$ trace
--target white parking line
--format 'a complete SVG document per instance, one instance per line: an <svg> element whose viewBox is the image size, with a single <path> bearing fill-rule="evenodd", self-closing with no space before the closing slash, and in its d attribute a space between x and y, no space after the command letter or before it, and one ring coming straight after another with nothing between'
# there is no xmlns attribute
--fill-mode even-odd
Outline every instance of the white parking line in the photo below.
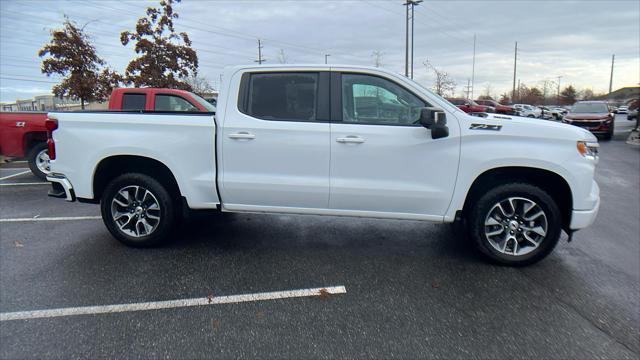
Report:
<svg viewBox="0 0 640 360"><path fill-rule="evenodd" d="M223 296L211 296L199 298L126 304L96 306L78 307L16 312L0 313L0 321L20 320L80 315L89 315L115 313L152 310L177 308L210 305L248 302L281 299L303 297L326 296L336 294L342 294L346 293L346 288L342 286L331 287L258 293L250 294Z"/></svg>
<svg viewBox="0 0 640 360"><path fill-rule="evenodd" d="M22 218L16 218L0 219L0 222L27 222L48 221L59 221L82 220L97 220L101 219L101 216L77 216L75 217L44 217Z"/></svg>
<svg viewBox="0 0 640 360"><path fill-rule="evenodd" d="M12 178L29 173L30 173L30 170L29 170L3 177L0 178L0 181Z"/></svg>
<svg viewBox="0 0 640 360"><path fill-rule="evenodd" d="M12 168L10 167L6 168L2 167L1 169L0 167L0 171L17 170L31 170L28 168Z"/></svg>
<svg viewBox="0 0 640 360"><path fill-rule="evenodd" d="M52 183L46 182L33 182L31 183L8 183L0 184L0 186L23 186L40 185L49 185Z"/></svg>

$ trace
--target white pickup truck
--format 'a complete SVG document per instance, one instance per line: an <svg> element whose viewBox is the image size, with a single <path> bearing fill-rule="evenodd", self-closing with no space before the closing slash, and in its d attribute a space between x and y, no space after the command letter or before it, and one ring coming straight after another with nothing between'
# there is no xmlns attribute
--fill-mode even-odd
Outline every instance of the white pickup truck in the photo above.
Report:
<svg viewBox="0 0 640 360"><path fill-rule="evenodd" d="M499 263L522 266L540 260L552 251L563 230L569 234L593 223L599 209L599 188L594 180L598 143L590 132L571 125L493 114L483 118L470 116L437 95L405 77L377 68L345 66L245 66L226 69L216 113L102 112L51 113L47 123L52 174L48 178L54 185L49 195L100 204L104 223L115 238L131 246L152 246L168 238L186 209L217 209L226 212L288 213L421 220L437 222L462 222L482 254Z"/></svg>

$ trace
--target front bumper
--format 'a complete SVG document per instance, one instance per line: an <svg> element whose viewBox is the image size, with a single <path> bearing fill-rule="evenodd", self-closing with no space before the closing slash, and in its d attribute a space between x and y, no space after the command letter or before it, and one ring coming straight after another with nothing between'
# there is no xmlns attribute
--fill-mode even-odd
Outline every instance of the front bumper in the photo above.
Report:
<svg viewBox="0 0 640 360"><path fill-rule="evenodd" d="M588 210L573 210L572 213L570 227L571 230L576 230L580 229L585 228L593 224L597 216L599 209L600 204L599 187L594 180L590 196L589 197L595 199L595 204L593 208Z"/></svg>
<svg viewBox="0 0 640 360"><path fill-rule="evenodd" d="M68 179L64 175L60 174L50 174L47 176L47 180L52 183L52 189L48 192L48 196L60 198L64 198L68 201L72 202L76 200L76 197L72 186Z"/></svg>

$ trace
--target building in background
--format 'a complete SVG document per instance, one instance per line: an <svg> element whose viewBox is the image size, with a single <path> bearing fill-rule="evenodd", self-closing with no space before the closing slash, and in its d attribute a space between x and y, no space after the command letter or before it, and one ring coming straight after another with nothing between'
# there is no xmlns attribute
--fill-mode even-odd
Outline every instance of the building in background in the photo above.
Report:
<svg viewBox="0 0 640 360"><path fill-rule="evenodd" d="M3 111L60 111L77 111L81 110L81 106L80 102L70 100L69 98L59 98L52 95L40 95L35 97L32 99L19 99L12 103L0 103L0 110ZM92 102L85 104L85 110L103 110L108 108L108 102L99 103L97 102Z"/></svg>

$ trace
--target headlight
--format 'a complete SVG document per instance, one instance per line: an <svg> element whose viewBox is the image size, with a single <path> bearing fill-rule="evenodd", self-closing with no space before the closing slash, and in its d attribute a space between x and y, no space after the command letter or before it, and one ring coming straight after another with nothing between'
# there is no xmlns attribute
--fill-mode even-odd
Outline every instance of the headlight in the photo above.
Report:
<svg viewBox="0 0 640 360"><path fill-rule="evenodd" d="M590 160L597 160L598 158L598 154L599 144L596 142L577 141L577 149L580 154L586 158Z"/></svg>

